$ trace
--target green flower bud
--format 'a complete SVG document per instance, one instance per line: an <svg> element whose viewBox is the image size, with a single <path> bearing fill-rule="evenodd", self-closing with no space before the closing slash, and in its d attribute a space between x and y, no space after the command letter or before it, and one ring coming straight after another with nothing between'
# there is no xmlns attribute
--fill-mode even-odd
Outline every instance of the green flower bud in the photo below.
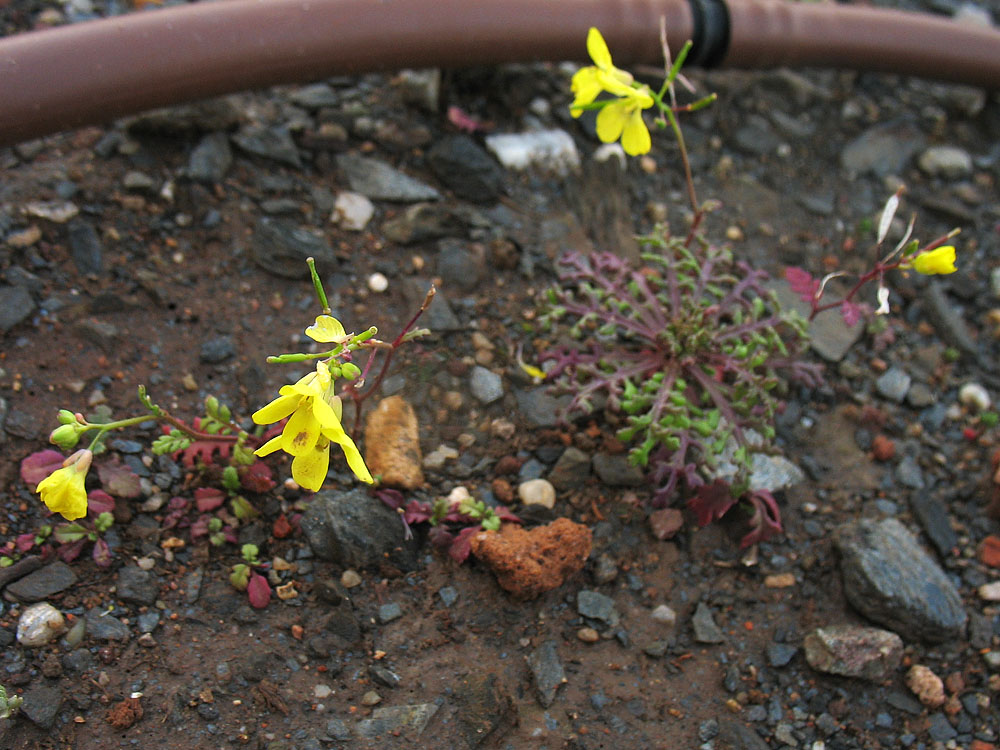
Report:
<svg viewBox="0 0 1000 750"><path fill-rule="evenodd" d="M80 425L68 424L63 424L51 433L50 438L50 442L65 450L73 449L78 443L80 436Z"/></svg>
<svg viewBox="0 0 1000 750"><path fill-rule="evenodd" d="M70 425L78 423L75 413L65 409L61 409L58 413L58 420L61 425Z"/></svg>
<svg viewBox="0 0 1000 750"><path fill-rule="evenodd" d="M341 375L348 380L355 380L361 373L360 368L356 365L347 361L346 363L341 364Z"/></svg>

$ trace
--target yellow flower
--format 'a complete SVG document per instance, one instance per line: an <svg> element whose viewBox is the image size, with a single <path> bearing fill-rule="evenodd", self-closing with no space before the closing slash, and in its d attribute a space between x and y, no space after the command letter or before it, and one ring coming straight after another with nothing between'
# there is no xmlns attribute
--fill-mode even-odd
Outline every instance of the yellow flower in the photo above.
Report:
<svg viewBox="0 0 1000 750"><path fill-rule="evenodd" d="M623 148L626 153L633 156L648 152L652 146L649 132L642 118L642 110L653 106L654 102L647 86L637 88L632 85L633 78L629 73L614 66L607 46L599 31L593 27L588 31L587 49L595 65L580 69L573 77L571 84L575 98L570 108L573 117L580 117L584 106L592 103L601 92L605 91L620 98L603 106L597 117L597 134L602 142L611 143L621 138Z"/></svg>
<svg viewBox="0 0 1000 750"><path fill-rule="evenodd" d="M329 315L321 315L316 318L314 325L310 326L305 329L305 334L315 341L322 343L340 343L347 338L345 330L340 321Z"/></svg>
<svg viewBox="0 0 1000 750"><path fill-rule="evenodd" d="M87 512L87 495L85 487L85 479L94 454L89 450L82 450L76 452L65 460L62 468L55 471L38 484L36 490L47 507L53 512L59 513L69 522L85 516Z"/></svg>
<svg viewBox="0 0 1000 750"><path fill-rule="evenodd" d="M357 477L368 484L374 481L352 439L346 433L341 425L342 401L334 394L333 381L326 363L319 362L315 371L305 376L293 385L282 386L279 390L279 397L253 414L251 419L258 424L270 424L289 417L282 433L269 441L255 451L255 455L265 456L280 449L293 456L292 478L301 486L312 491L318 491L325 479L329 463L329 446L332 441L341 446L350 467Z"/></svg>
<svg viewBox="0 0 1000 750"><path fill-rule="evenodd" d="M949 245L939 247L933 250L918 255L903 267L910 266L919 273L927 275L944 274L950 274L957 270L955 265L956 253L955 247Z"/></svg>

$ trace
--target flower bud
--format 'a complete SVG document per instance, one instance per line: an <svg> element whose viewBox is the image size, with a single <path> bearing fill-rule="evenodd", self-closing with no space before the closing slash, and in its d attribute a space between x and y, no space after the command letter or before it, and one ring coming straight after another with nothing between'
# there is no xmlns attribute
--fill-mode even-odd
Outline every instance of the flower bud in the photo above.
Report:
<svg viewBox="0 0 1000 750"><path fill-rule="evenodd" d="M62 408L58 413L58 420L61 425L69 425L78 424L76 416L74 412Z"/></svg>
<svg viewBox="0 0 1000 750"><path fill-rule="evenodd" d="M341 375L348 380L355 380L361 373L360 367L350 362L341 363Z"/></svg>
<svg viewBox="0 0 1000 750"><path fill-rule="evenodd" d="M75 447L79 440L80 434L79 425L64 423L53 431L50 436L50 442L65 450L69 450Z"/></svg>

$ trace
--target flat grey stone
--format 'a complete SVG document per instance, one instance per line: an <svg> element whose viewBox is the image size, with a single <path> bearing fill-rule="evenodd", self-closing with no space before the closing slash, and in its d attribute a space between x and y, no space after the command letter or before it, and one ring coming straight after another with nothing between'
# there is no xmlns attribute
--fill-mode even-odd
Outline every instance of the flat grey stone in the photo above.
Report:
<svg viewBox="0 0 1000 750"><path fill-rule="evenodd" d="M878 521L862 520L842 525L835 530L832 540L842 556L841 565L845 594L852 605L867 617L895 631L905 638L939 642L963 637L967 618L960 595L943 571L916 542L912 535L894 518Z"/></svg>
<svg viewBox="0 0 1000 750"><path fill-rule="evenodd" d="M549 482L558 490L562 491L577 488L583 485L590 476L591 457L574 446L569 446L562 453L548 476Z"/></svg>
<svg viewBox="0 0 1000 750"><path fill-rule="evenodd" d="M700 601L691 620L696 642L712 644L725 642L725 637L721 630L715 622L713 614L709 606L705 602Z"/></svg>
<svg viewBox="0 0 1000 750"><path fill-rule="evenodd" d="M144 570L135 565L128 565L119 570L117 585L117 596L124 601L141 605L152 605L158 597L159 591L159 584L157 578L152 572Z"/></svg>
<svg viewBox="0 0 1000 750"><path fill-rule="evenodd" d="M192 180L209 184L221 182L231 166L233 157L228 138L225 133L217 132L205 135L190 154L186 172L187 177Z"/></svg>
<svg viewBox="0 0 1000 750"><path fill-rule="evenodd" d="M440 707L433 703L419 704L376 708L370 718L359 721L356 728L357 734L367 739L383 738L394 732L402 730L418 736L423 732L430 720Z"/></svg>
<svg viewBox="0 0 1000 750"><path fill-rule="evenodd" d="M514 392L521 414L531 427L555 427L559 422L559 416L572 398L568 395L556 397L549 394L544 387L527 389L518 389Z"/></svg>
<svg viewBox="0 0 1000 750"><path fill-rule="evenodd" d="M834 625L817 629L807 634L803 643L806 659L812 668L822 672L880 682L890 677L902 662L903 640L893 632L873 627L846 625Z"/></svg>
<svg viewBox="0 0 1000 750"><path fill-rule="evenodd" d="M129 627L112 615L106 613L101 609L90 609L85 613L86 634L90 637L100 641L127 641L131 636Z"/></svg>
<svg viewBox="0 0 1000 750"><path fill-rule="evenodd" d="M328 273L336 267L336 258L333 250L325 237L297 224L289 220L264 217L257 222L250 243L250 254L254 261L266 271L287 278L305 278L310 274L305 259L313 257L321 274Z"/></svg>
<svg viewBox="0 0 1000 750"><path fill-rule="evenodd" d="M345 175L351 190L362 194L373 200L381 200L408 203L440 199L440 193L435 189L379 160L349 153L339 155L336 160L339 168Z"/></svg>
<svg viewBox="0 0 1000 750"><path fill-rule="evenodd" d="M644 473L640 468L629 463L628 458L626 454L611 455L600 453L593 455L592 464L594 471L605 485L615 487L634 487L641 486L644 482Z"/></svg>
<svg viewBox="0 0 1000 750"><path fill-rule="evenodd" d="M901 369L897 367L891 367L882 374L876 381L876 389L881 396L900 404L904 399L910 387L912 380L911 376Z"/></svg>
<svg viewBox="0 0 1000 750"><path fill-rule="evenodd" d="M558 687L567 681L565 673L558 655L555 641L550 640L542 643L530 654L525 658L532 673L539 703L545 708L553 703Z"/></svg>
<svg viewBox="0 0 1000 750"><path fill-rule="evenodd" d="M82 219L75 219L67 226L67 237L71 255L80 273L84 275L100 275L103 270L103 246L96 229L91 223Z"/></svg>
<svg viewBox="0 0 1000 750"><path fill-rule="evenodd" d="M469 381L470 390L475 398L482 404L489 404L502 398L504 390L501 376L484 367L477 365L471 370Z"/></svg>
<svg viewBox="0 0 1000 750"><path fill-rule="evenodd" d="M40 727L47 729L52 729L63 700L62 691L57 687L53 687L42 684L29 688L23 695L24 700L21 707L21 711L27 718Z"/></svg>
<svg viewBox="0 0 1000 750"><path fill-rule="evenodd" d="M0 285L0 333L5 333L23 321L30 317L35 308L35 304L29 292L25 287Z"/></svg>
<svg viewBox="0 0 1000 750"><path fill-rule="evenodd" d="M582 590L577 595L577 612L584 617L601 621L611 628L619 623L619 614L615 607L614 600L609 597L594 591Z"/></svg>
<svg viewBox="0 0 1000 750"><path fill-rule="evenodd" d="M277 126L265 126L257 124L251 124L243 127L233 136L233 140L239 148L248 153L275 161L298 169L302 167L301 159L297 148L287 127L281 125Z"/></svg>
<svg viewBox="0 0 1000 750"><path fill-rule="evenodd" d="M915 123L907 119L901 119L873 126L856 138L843 149L840 160L842 166L846 171L857 174L871 173L879 177L901 174L911 159L923 146L926 140L924 135Z"/></svg>
<svg viewBox="0 0 1000 750"><path fill-rule="evenodd" d="M27 602L41 601L74 585L77 580L77 576L69 566L62 561L57 560L8 585L5 590L19 600Z"/></svg>

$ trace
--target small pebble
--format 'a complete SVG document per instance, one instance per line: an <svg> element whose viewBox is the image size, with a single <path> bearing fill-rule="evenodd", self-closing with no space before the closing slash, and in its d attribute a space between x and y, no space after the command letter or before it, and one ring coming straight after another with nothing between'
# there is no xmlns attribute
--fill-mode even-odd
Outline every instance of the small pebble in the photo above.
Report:
<svg viewBox="0 0 1000 750"><path fill-rule="evenodd" d="M550 509L554 507L556 496L555 490L553 486L548 480L539 478L526 481L522 483L518 486L518 495L521 501L525 505L540 505Z"/></svg>
<svg viewBox="0 0 1000 750"><path fill-rule="evenodd" d="M48 644L61 634L65 628L65 621L61 612L49 603L43 602L28 606L22 613L18 621L16 636L17 642L26 647L30 648L43 646Z"/></svg>
<svg viewBox="0 0 1000 750"><path fill-rule="evenodd" d="M996 602L1000 602L1000 580L981 585L978 589L978 594L983 601Z"/></svg>
<svg viewBox="0 0 1000 750"><path fill-rule="evenodd" d="M910 690L915 694L922 704L930 708L937 708L944 704L946 699L943 682L930 668L922 665L913 665L906 674L906 683Z"/></svg>
<svg viewBox="0 0 1000 750"><path fill-rule="evenodd" d="M981 412L989 409L991 405L991 399L986 389L981 385L974 382L963 385L959 391L958 397L961 404L972 407L976 410Z"/></svg>
<svg viewBox="0 0 1000 750"><path fill-rule="evenodd" d="M313 694L315 698L320 699L324 699L328 697L332 694L333 690L330 686L323 684L319 684L314 687Z"/></svg>
<svg viewBox="0 0 1000 750"><path fill-rule="evenodd" d="M792 587L796 585L795 575L792 573L781 573L766 576L764 582L765 587L770 588L785 588Z"/></svg>
<svg viewBox="0 0 1000 750"><path fill-rule="evenodd" d="M360 575L354 569L346 569L341 576L341 584L346 588L352 588L361 584L362 580Z"/></svg>
<svg viewBox="0 0 1000 750"><path fill-rule="evenodd" d="M598 633L595 629L588 627L582 627L577 632L577 638L581 641L587 643L594 643L598 641L600 637Z"/></svg>
<svg viewBox="0 0 1000 750"><path fill-rule="evenodd" d="M382 701L382 697L375 691L368 691L363 696L361 702L363 706L374 706L378 704Z"/></svg>
<svg viewBox="0 0 1000 750"><path fill-rule="evenodd" d="M371 274L368 278L368 286L371 291L377 293L381 293L386 291L388 287L388 279L384 274L378 272Z"/></svg>
<svg viewBox="0 0 1000 750"><path fill-rule="evenodd" d="M653 620L661 624L671 627L676 624L677 614L672 608L665 604L660 604L652 610L651 615Z"/></svg>

